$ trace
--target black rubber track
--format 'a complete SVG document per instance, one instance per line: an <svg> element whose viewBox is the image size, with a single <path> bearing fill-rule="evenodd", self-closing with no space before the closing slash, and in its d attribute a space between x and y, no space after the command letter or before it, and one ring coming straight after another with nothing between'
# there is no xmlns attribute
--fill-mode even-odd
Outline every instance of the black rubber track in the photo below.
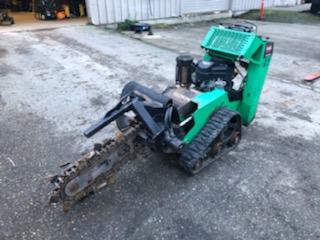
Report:
<svg viewBox="0 0 320 240"><path fill-rule="evenodd" d="M233 117L238 116L240 120L239 113L230 110L225 108L222 108L215 112L194 140L189 144L184 147L180 156L179 162L185 171L193 175L196 174L227 151L222 151L222 153L212 158L209 157L208 154L214 141L219 138L221 133ZM200 169L194 170L195 165L199 160L203 160L203 164ZM240 122L240 132L241 130L241 120Z"/></svg>

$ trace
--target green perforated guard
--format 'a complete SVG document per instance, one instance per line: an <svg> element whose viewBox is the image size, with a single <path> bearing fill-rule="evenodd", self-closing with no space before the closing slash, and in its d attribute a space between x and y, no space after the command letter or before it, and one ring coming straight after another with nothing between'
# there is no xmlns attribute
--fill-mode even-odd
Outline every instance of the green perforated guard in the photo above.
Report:
<svg viewBox="0 0 320 240"><path fill-rule="evenodd" d="M256 35L252 33L249 33L220 28L216 27L212 27L206 36L202 43L202 47L211 50L226 53L237 56L244 56L249 50L256 37Z"/></svg>

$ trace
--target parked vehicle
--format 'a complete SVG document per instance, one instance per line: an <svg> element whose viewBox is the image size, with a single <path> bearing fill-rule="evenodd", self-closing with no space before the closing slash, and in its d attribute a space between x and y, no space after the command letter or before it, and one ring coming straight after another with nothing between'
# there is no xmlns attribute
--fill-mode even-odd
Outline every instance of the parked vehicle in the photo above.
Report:
<svg viewBox="0 0 320 240"><path fill-rule="evenodd" d="M14 24L14 20L12 16L11 18L8 13L9 13L9 1L7 0L0 0L0 25L9 25Z"/></svg>

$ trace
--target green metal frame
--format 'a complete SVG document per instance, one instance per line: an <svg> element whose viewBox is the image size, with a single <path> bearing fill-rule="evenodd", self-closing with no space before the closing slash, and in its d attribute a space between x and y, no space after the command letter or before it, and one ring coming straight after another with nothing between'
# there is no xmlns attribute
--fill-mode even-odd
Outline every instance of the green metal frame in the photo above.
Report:
<svg viewBox="0 0 320 240"><path fill-rule="evenodd" d="M255 33L248 33L224 28L212 27L204 39L201 46L205 49L206 53L204 57L205 60L209 60L215 56L235 61L236 60L244 59L249 62L245 84L241 101L229 101L227 92L223 89L214 89L213 91L199 94L194 97L192 101L198 105L197 109L193 114L195 124L194 125L184 138L184 142L191 142L205 125L212 114L221 107L226 107L240 113L243 125L249 125L253 120L255 116L261 93L268 71L271 58L271 54L265 55L268 41Z"/></svg>

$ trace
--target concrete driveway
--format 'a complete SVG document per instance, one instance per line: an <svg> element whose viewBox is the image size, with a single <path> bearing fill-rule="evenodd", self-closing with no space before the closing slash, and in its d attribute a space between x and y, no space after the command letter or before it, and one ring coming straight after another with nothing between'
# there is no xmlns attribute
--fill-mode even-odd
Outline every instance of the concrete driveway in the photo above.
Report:
<svg viewBox="0 0 320 240"><path fill-rule="evenodd" d="M320 115L318 104L320 100L320 81L308 86L300 80L308 73L320 70L319 59L319 26L259 23L261 34L270 36L275 42L276 48L268 79L264 89L256 119L250 127L245 129L242 142L239 147L222 160L217 161L197 176L189 177L172 164L147 151L143 156L123 167L114 186L78 204L66 215L59 206L48 208L47 203L51 187L45 176L59 170L58 166L66 162L75 160L95 142L115 134L114 125L105 129L92 140L87 140L81 135L82 131L98 118L116 102L122 87L127 81L134 80L161 90L174 81L175 57L179 51L200 55L199 43L209 26L205 25L181 27L155 31L158 37L144 40L147 44L113 32L89 26L69 27L52 30L0 34L0 203L0 239L225 239L320 239L320 155L319 151Z"/></svg>

